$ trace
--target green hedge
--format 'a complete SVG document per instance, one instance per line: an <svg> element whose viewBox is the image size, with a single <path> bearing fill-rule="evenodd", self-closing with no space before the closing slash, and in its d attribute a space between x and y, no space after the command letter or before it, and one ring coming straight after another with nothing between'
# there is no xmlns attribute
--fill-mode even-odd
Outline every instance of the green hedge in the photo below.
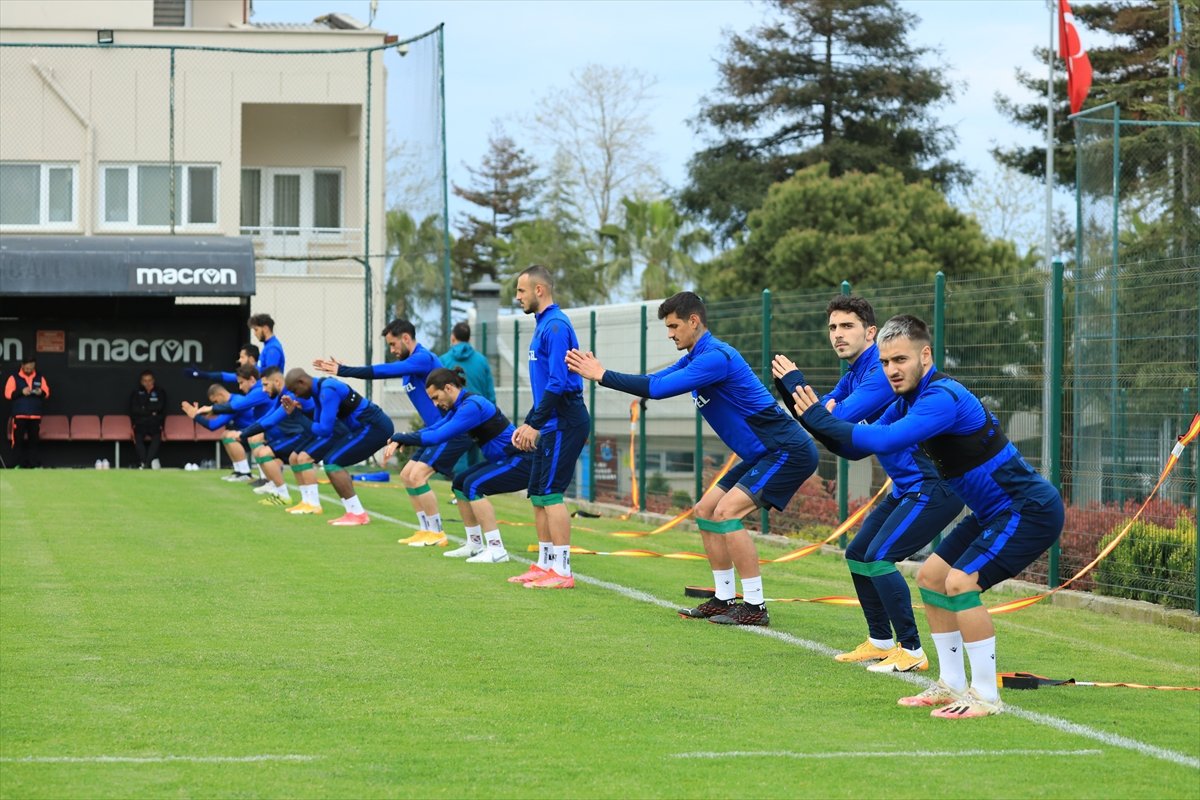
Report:
<svg viewBox="0 0 1200 800"><path fill-rule="evenodd" d="M1176 519L1174 529L1144 521L1136 522L1125 539L1097 566L1095 574L1095 590L1101 594L1147 601L1178 608L1192 608L1195 601L1197 523L1182 515ZM1119 527L1101 541L1101 549L1107 546L1119 532Z"/></svg>

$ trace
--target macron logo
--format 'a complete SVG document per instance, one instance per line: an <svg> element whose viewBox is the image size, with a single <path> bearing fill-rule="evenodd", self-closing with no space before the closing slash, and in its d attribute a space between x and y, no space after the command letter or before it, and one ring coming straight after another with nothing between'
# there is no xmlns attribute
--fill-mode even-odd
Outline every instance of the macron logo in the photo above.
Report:
<svg viewBox="0 0 1200 800"><path fill-rule="evenodd" d="M236 270L229 268L155 268L137 267L135 275L136 286L167 286L182 285L215 286L236 285L238 278Z"/></svg>

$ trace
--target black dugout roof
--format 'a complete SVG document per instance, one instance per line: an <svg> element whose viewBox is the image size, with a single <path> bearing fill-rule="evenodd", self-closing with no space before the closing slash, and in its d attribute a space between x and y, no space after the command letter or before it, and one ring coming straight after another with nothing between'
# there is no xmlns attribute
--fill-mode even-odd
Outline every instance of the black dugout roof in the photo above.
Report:
<svg viewBox="0 0 1200 800"><path fill-rule="evenodd" d="M255 292L254 252L250 237L138 236L11 236L0 236L0 295L19 296L252 296Z"/></svg>

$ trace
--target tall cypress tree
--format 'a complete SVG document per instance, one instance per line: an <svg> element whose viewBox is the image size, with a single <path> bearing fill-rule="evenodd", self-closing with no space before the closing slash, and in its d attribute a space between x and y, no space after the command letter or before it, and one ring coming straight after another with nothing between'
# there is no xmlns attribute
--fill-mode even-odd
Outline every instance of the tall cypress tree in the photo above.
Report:
<svg viewBox="0 0 1200 800"><path fill-rule="evenodd" d="M771 0L778 18L743 34L730 35L720 64L721 84L713 96L704 98L694 127L714 134L714 143L694 156L689 165L689 184L680 195L684 208L702 214L721 237L728 240L744 230L747 213L760 205L769 186L814 163L827 162L834 177L849 171L872 172L884 165L897 170L909 180L927 178L944 185L966 178L963 166L944 157L955 141L951 131L932 120L931 109L952 97L952 88L935 65L922 64L930 49L912 46L907 39L917 17L901 10L895 0Z"/></svg>

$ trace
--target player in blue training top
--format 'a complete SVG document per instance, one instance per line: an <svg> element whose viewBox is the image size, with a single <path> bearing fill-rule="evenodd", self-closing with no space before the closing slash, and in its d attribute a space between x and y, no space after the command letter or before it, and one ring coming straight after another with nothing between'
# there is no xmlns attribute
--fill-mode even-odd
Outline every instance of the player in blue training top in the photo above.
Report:
<svg viewBox="0 0 1200 800"><path fill-rule="evenodd" d="M235 364L235 372L215 371L209 371L201 370L194 366L184 367L183 372L186 377L220 382L227 385L237 385L237 369L243 366L256 366L260 358L260 351L258 347L252 344L246 344L240 349Z"/></svg>
<svg viewBox="0 0 1200 800"><path fill-rule="evenodd" d="M465 558L468 563L503 563L509 560L499 530L495 512L487 496L518 491L528 488L533 454L518 451L511 443L514 427L504 414L487 398L464 390L466 379L461 369L440 368L430 373L425 382L426 394L445 414L438 422L419 431L395 433L385 453L385 461L400 445L426 447L439 445L466 434L478 445L485 460L456 474L452 484L467 533L467 544L444 554L448 557Z"/></svg>
<svg viewBox="0 0 1200 800"><path fill-rule="evenodd" d="M522 423L513 433L512 444L520 450L534 453L528 492L535 514L535 526L539 543L539 560L526 573L510 578L511 582L524 584L528 588L569 589L575 586L570 561L570 514L563 502L563 494L573 478L576 463L587 440L591 419L582 397L582 380L567 370L564 359L567 351L578 348L578 339L570 321L554 301L554 281L548 269L535 264L521 272L517 279L516 298L525 314L535 314L536 326L527 352L533 405Z"/></svg>
<svg viewBox="0 0 1200 800"><path fill-rule="evenodd" d="M344 469L360 462L385 446L394 429L391 419L375 404L335 378L314 378L302 369L294 368L286 374L285 383L287 390L301 400L311 398L314 404L311 439L296 446L289 461L295 474L310 471L320 461L331 484L342 500L346 514L329 523L338 526L369 525L369 518L355 492L351 478ZM299 413L299 402L284 394L281 404L288 413ZM344 433L337 427L339 422L346 427Z"/></svg>
<svg viewBox="0 0 1200 800"><path fill-rule="evenodd" d="M431 425L441 418L441 413L424 392L424 382L430 372L443 367L440 358L415 340L416 330L410 321L399 317L387 324L382 333L391 352L398 360L370 366L349 367L332 358L312 362L319 371L343 377L366 379L400 378L404 380L403 388L425 426ZM445 546L447 542L436 496L427 482L436 471L452 479L454 463L472 446L469 437L464 436L438 446L422 449L405 464L400 474L420 527L414 535L398 540L403 544L414 544L424 546Z"/></svg>
<svg viewBox="0 0 1200 800"><path fill-rule="evenodd" d="M289 488L283 479L282 464L287 462L295 448L311 436L311 416L316 406L311 399L296 398L284 387L284 374L276 367L268 367L261 377L262 390L275 401L251 426L227 432L250 449L255 461L266 476L269 482L253 491L265 496L261 503L265 505L287 505L291 501ZM300 505L307 505L312 501L318 510L320 506L316 496L315 474L310 484L301 480L308 472L297 476L302 498ZM289 414L281 403L284 396L289 396L298 403L299 409ZM305 509L292 513L311 513Z"/></svg>
<svg viewBox="0 0 1200 800"><path fill-rule="evenodd" d="M209 404L202 406L185 401L180 405L185 414L211 431L215 431L223 427L237 429L248 426L267 411L273 401L262 389L257 369L252 365L243 364L239 366L235 376L241 394L232 394L220 384L210 385L208 392ZM222 480L234 482L250 482L252 477L246 451L238 439L227 432L221 440L233 464L233 472Z"/></svg>
<svg viewBox="0 0 1200 800"><path fill-rule="evenodd" d="M265 374L267 369L273 367L278 368L281 372L285 370L285 358L282 344L274 332L275 322L269 314L262 313L253 315L248 319L248 326L255 338L262 343L261 352L257 361L257 366L260 374Z"/></svg>
<svg viewBox="0 0 1200 800"><path fill-rule="evenodd" d="M1023 570L1059 538L1065 513L1059 492L1027 464L1001 430L998 420L961 384L933 368L929 331L924 322L908 314L891 318L878 333L880 363L898 398L875 423L857 425L833 417L808 385L793 394L806 426L840 455L858 459L869 453L897 453L918 444L972 512L955 526L920 569L917 580L939 656L940 681L918 695L900 699L900 706L935 707L931 715L941 718L967 718L993 715L1003 710L997 691L994 626L980 599L980 593ZM965 647L971 666L971 681L968 689L961 650Z"/></svg>
<svg viewBox="0 0 1200 800"><path fill-rule="evenodd" d="M606 370L593 354L571 351L566 358L571 370L604 386L654 400L690 392L699 411L723 442L742 459L695 505L695 516L715 582L716 596L695 608L679 610L681 615L724 624L769 625L757 549L740 520L755 508L770 507L782 511L803 482L815 472L819 457L812 439L782 410L737 351L708 332L704 302L693 292L681 292L665 300L657 311L677 349L689 352L673 365L650 375L629 375ZM744 603L736 603L734 568L741 577Z"/></svg>
<svg viewBox="0 0 1200 800"><path fill-rule="evenodd" d="M868 639L853 650L834 656L840 662L879 661L867 667L872 672L927 671L929 662L922 648L907 583L894 565L929 544L962 511L963 503L938 474L933 464L915 445L899 452L877 455L881 465L893 482L891 493L867 517L844 553L868 628ZM819 399L835 418L855 423L874 421L897 399L879 361L874 310L868 301L858 296L837 295L826 305L830 343L839 357L848 363L848 368L832 391ZM804 377L791 360L778 354L771 365L777 388L794 414L793 391L804 383Z"/></svg>

